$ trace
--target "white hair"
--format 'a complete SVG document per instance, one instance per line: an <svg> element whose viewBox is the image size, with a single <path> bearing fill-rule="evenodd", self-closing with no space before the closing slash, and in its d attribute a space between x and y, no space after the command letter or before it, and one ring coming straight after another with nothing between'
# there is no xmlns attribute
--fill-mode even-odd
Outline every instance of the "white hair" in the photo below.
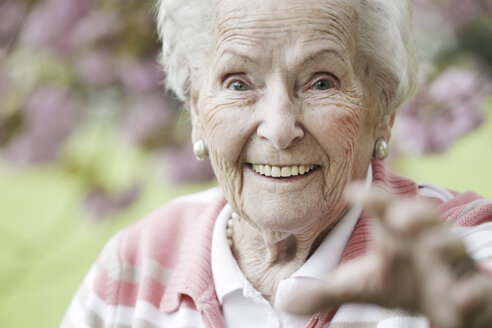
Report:
<svg viewBox="0 0 492 328"><path fill-rule="evenodd" d="M165 84L167 89L172 90L180 100L187 101L189 97L190 82L190 78L200 78L201 74L206 67L206 60L211 38L211 26L213 6L213 0L158 0L157 25L158 33L162 43L162 50L160 58L160 62L166 75L166 79Z"/></svg>
<svg viewBox="0 0 492 328"><path fill-rule="evenodd" d="M383 109L387 112L392 112L402 105L405 101L415 93L417 84L418 56L413 33L413 12L410 0L350 0L354 2L353 7L357 14L357 34L356 39L359 56L364 63L363 70L360 74L367 75L366 83L371 92L376 92L379 96L378 100ZM191 78L200 79L207 66L207 56L210 46L214 0L158 0L157 26L162 45L161 63L166 74L166 87L171 90L183 101L188 101Z"/></svg>
<svg viewBox="0 0 492 328"><path fill-rule="evenodd" d="M358 26L357 45L359 53L365 62L368 76L369 87L373 86L373 92L377 92L379 96L379 103L386 112L393 112L415 94L417 88L418 74L418 53L413 30L413 8L409 0L359 0L359 6L353 6L358 15Z"/></svg>

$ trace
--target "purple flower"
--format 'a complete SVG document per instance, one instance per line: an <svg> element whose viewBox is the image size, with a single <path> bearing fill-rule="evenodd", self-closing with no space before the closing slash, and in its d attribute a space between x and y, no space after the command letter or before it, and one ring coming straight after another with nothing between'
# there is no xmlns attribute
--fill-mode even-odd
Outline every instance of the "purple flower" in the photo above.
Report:
<svg viewBox="0 0 492 328"><path fill-rule="evenodd" d="M212 181L215 177L212 167L209 160L199 161L194 156L190 142L184 146L165 149L162 153L162 157L167 167L168 176L174 183L179 184L204 181Z"/></svg>
<svg viewBox="0 0 492 328"><path fill-rule="evenodd" d="M25 10L25 7L23 3L18 1L3 1L0 4L0 48L9 45L12 41L21 25Z"/></svg>
<svg viewBox="0 0 492 328"><path fill-rule="evenodd" d="M142 93L154 90L162 90L161 82L164 80L164 74L159 67L156 60L152 59L147 61L126 61L121 63L120 68L120 77L126 89L133 93Z"/></svg>
<svg viewBox="0 0 492 328"><path fill-rule="evenodd" d="M409 153L419 153L424 154L445 152L453 142L467 133L477 128L483 121L483 99L491 82L479 76L476 72L457 68L451 68L444 71L433 80L422 83L420 88L415 98L411 103L400 110L395 131L395 138L400 148Z"/></svg>
<svg viewBox="0 0 492 328"><path fill-rule="evenodd" d="M86 85L97 88L106 86L116 81L116 76L114 64L114 59L110 53L106 51L90 51L78 56L75 61L74 66L74 71L82 82Z"/></svg>
<svg viewBox="0 0 492 328"><path fill-rule="evenodd" d="M440 1L418 0L413 0L415 8L415 16L417 20L425 25L435 26L434 22L438 20L440 24L445 24L455 29L460 29L486 12L490 11L492 8L492 0L446 0Z"/></svg>
<svg viewBox="0 0 492 328"><path fill-rule="evenodd" d="M92 11L81 18L71 31L69 38L72 42L73 48L81 48L97 44L97 43L106 41L109 39L117 37L121 30L122 26L121 22L122 18L117 15L117 13L108 11Z"/></svg>
<svg viewBox="0 0 492 328"><path fill-rule="evenodd" d="M91 8L91 0L47 0L43 1L38 1L35 7L28 16L23 29L21 39L23 44L37 48L50 49L54 50L59 53L65 54L72 51L74 41L69 37L70 33L82 17L88 13Z"/></svg>
<svg viewBox="0 0 492 328"><path fill-rule="evenodd" d="M70 135L74 129L77 123L79 114L79 104L68 91L54 86L40 86L27 99L22 109L22 128L20 134L15 137L7 146L5 150L5 156L10 162L20 164L38 164L51 162L57 159L60 149L65 141Z"/></svg>
<svg viewBox="0 0 492 328"><path fill-rule="evenodd" d="M12 80L10 76L10 73L7 67L3 66L5 64L0 62L0 109L2 105L2 103L5 99L6 95L11 91L12 87Z"/></svg>
<svg viewBox="0 0 492 328"><path fill-rule="evenodd" d="M134 184L133 186L119 193L111 193L101 187L96 187L87 194L84 201L84 208L94 219L101 219L109 215L116 213L125 209L132 205L138 198L141 192L141 186L138 184Z"/></svg>
<svg viewBox="0 0 492 328"><path fill-rule="evenodd" d="M172 121L172 119L176 111L177 104L171 100L163 96L162 92L136 97L127 114L122 123L122 132L129 140L152 148L156 148L151 144L161 139L166 139L166 129Z"/></svg>

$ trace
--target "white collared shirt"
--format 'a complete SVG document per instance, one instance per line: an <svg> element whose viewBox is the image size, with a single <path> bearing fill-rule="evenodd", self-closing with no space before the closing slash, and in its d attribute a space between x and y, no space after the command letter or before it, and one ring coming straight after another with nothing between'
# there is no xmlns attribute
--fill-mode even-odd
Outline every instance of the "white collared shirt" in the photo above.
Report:
<svg viewBox="0 0 492 328"><path fill-rule="evenodd" d="M282 301L295 289L310 285L314 282L318 281L337 265L354 228L362 212L362 208L357 206L350 209L328 234L314 253L301 267L288 278L281 280L276 293L275 302L273 307L252 285L242 273L229 247L226 234L226 226L232 212L230 206L226 205L219 215L214 228L211 253L211 260L212 272L217 295L223 312L225 327L242 328L256 327L277 328L299 328L306 327L310 320L310 316L294 316L278 310ZM364 187L370 188L372 180L372 168L370 164Z"/></svg>

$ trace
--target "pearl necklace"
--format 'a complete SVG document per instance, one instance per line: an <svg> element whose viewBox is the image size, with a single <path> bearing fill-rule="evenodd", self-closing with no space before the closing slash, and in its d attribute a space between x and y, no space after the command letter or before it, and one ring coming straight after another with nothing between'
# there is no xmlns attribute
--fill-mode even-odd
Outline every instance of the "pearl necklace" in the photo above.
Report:
<svg viewBox="0 0 492 328"><path fill-rule="evenodd" d="M241 217L234 212L232 212L230 217L228 218L226 226L226 231L227 241L229 246L232 252L233 245L234 245L232 237L233 237L233 230L234 226L238 224L239 220L241 220ZM273 263L277 258L278 256L278 250L275 246L274 248L272 243L272 247L268 247L268 255L269 261Z"/></svg>
<svg viewBox="0 0 492 328"><path fill-rule="evenodd" d="M239 216L234 212L233 211L230 217L227 222L226 233L228 243L231 248L232 248L233 244L232 236L233 234L233 228L235 224L237 224L238 219L239 221Z"/></svg>

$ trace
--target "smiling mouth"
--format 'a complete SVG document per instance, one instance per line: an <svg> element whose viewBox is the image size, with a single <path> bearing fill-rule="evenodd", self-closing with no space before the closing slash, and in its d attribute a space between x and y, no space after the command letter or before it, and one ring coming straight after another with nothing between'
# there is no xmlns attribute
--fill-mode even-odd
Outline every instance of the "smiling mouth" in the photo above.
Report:
<svg viewBox="0 0 492 328"><path fill-rule="evenodd" d="M275 166L259 164L249 164L252 169L257 173L266 177L283 178L305 175L319 167L318 165L305 165L283 166Z"/></svg>

